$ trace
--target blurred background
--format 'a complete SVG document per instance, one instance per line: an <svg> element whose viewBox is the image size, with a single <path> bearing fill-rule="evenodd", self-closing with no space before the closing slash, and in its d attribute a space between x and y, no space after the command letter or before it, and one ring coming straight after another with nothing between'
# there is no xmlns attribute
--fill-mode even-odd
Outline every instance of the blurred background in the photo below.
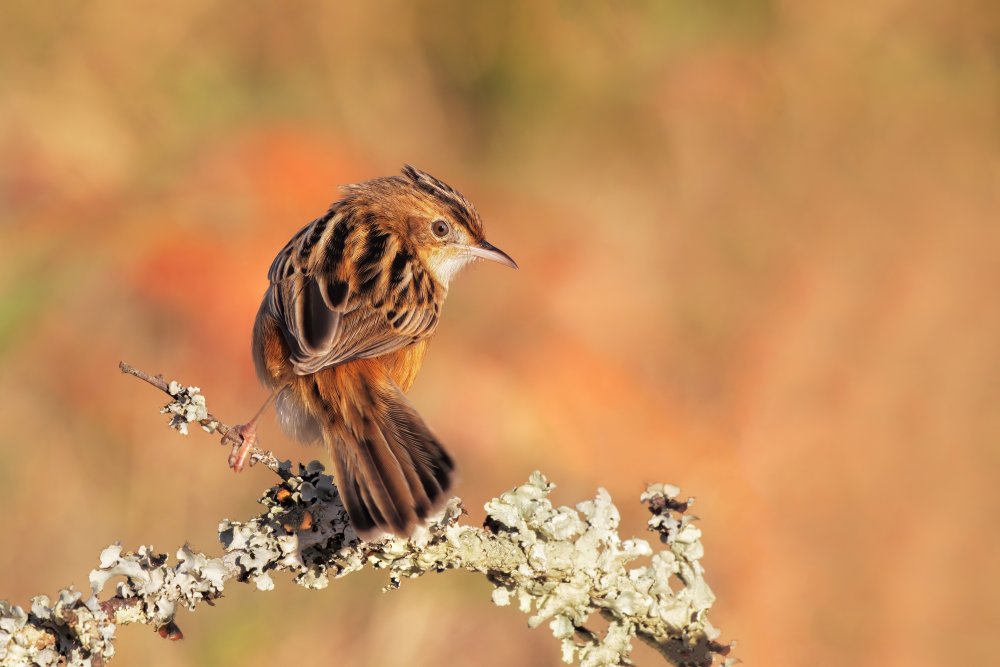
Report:
<svg viewBox="0 0 1000 667"><path fill-rule="evenodd" d="M0 597L21 604L71 583L82 589L101 549L115 540L172 552L182 543L217 552L217 521L251 516L271 474L257 467L236 478L226 467L227 450L199 431L185 439L163 427L162 394L117 372L118 360L202 387L212 410L231 423L249 418L265 395L253 378L248 339L270 261L288 237L337 198L337 185L390 174L409 161L454 185L477 203L492 241L520 261L520 272L478 265L456 281L412 400L461 463L460 494L478 522L483 502L541 468L557 485L555 501L574 504L606 486L621 507L626 535L645 529L638 494L647 482L668 480L698 499L709 580L719 598L710 616L747 665L986 664L997 625L1000 432L1000 6L993 2L569 2L532 3L376 2L359 5L176 0L167 12L132 3L6 3L0 13L0 541ZM117 665L409 664L557 665L559 649L546 628L527 630L524 614L490 604L488 584L462 572L408 582L394 594L379 593L384 576L370 572L310 593L283 579L270 594L232 585L221 605L178 618L187 640L169 645L144 627L121 630ZM327 456L285 440L268 417L263 444L293 461ZM650 651L638 648L639 664L656 664Z"/></svg>

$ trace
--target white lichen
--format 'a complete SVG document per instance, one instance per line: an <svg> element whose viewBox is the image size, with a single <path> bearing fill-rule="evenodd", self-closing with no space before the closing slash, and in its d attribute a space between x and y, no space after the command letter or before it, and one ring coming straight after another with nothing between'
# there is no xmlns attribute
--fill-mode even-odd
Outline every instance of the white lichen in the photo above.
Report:
<svg viewBox="0 0 1000 667"><path fill-rule="evenodd" d="M168 425L184 435L188 435L188 425L193 422L201 422L207 419L209 415L206 404L206 400L199 387L193 386L184 387L175 381L171 381L168 386L168 393L175 399L163 407L161 413L171 415ZM213 432L219 423L213 421L201 424L202 428L209 432Z"/></svg>
<svg viewBox="0 0 1000 667"><path fill-rule="evenodd" d="M483 573L493 585L492 601L501 607L516 602L534 628L546 623L561 646L563 661L588 666L631 664L632 639L637 637L654 646L676 665L709 665L728 649L714 642L718 634L706 617L715 597L702 576L700 532L684 511L689 503L676 502L679 488L653 485L642 496L653 514L648 526L666 547L657 553L646 539L621 539L618 533L620 514L605 490L574 508L553 506L548 497L553 486L540 472L533 473L527 482L488 502L484 528L458 524L463 512L459 499L452 499L429 524L410 539L391 537L363 544L354 533L333 482L317 461L301 467L295 475L288 461L278 467L284 481L262 495L263 513L247 522L224 521L218 526L223 552L214 558L183 545L172 560L147 545L129 553L116 543L102 551L90 576L92 591L87 599L71 589L60 592L55 604L43 595L32 600L31 614L0 601L0 665L56 664L61 659L72 665L99 665L113 656L116 626L141 622L161 629L163 636L180 637L174 618L176 610L218 600L229 581L250 582L263 592L275 588L277 572L289 572L305 588L323 589L334 579L369 566L388 570L390 590L404 579L457 568ZM603 634L587 628L597 614L608 622ZM170 385L174 395L198 396L196 389Z"/></svg>

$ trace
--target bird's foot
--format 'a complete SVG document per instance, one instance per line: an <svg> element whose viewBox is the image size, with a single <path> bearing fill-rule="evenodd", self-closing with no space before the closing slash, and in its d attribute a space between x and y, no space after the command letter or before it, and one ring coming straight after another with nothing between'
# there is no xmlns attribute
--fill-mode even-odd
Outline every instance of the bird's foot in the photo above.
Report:
<svg viewBox="0 0 1000 667"><path fill-rule="evenodd" d="M232 450L228 459L229 466L234 472L238 473L242 471L248 462L252 465L251 452L257 442L256 423L253 421L246 424L233 426L222 438L222 444L232 444Z"/></svg>

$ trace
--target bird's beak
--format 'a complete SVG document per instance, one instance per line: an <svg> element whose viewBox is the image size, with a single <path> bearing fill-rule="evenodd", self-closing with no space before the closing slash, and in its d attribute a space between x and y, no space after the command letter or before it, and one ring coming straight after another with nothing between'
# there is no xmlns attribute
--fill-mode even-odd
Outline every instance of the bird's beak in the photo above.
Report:
<svg viewBox="0 0 1000 667"><path fill-rule="evenodd" d="M506 253L484 240L476 246L466 246L466 251L470 254L476 257L499 263L514 269L518 268L517 263Z"/></svg>

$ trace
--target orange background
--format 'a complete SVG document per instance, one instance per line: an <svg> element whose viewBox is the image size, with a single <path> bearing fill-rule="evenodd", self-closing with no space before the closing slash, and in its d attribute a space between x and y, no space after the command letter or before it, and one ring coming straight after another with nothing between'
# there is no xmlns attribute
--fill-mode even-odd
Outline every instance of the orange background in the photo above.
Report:
<svg viewBox="0 0 1000 667"><path fill-rule="evenodd" d="M709 580L719 598L711 617L748 665L986 664L997 628L1000 431L1000 115L1000 12L995 2L745 2L368 3L360 6L180 0L157 10L138 3L17 3L0 9L0 401L0 597L22 604L72 582L82 589L101 549L114 540L172 551L185 542L215 553L218 520L251 516L271 474L258 467L236 478L225 468L226 451L201 432L184 439L163 426L161 393L117 374L118 360L202 387L214 412L231 422L248 418L265 395L253 379L247 341L268 265L286 239L337 197L336 185L392 173L409 161L458 187L478 205L491 240L521 262L520 272L479 265L457 279L412 399L462 465L461 495L477 521L484 501L541 469L557 483L556 501L575 503L605 485L620 504L627 534L642 532L644 515L636 497L647 481L673 481L698 500ZM271 594L232 585L219 605L178 619L188 639L169 645L146 628L122 628L116 665L410 664L557 665L559 649L546 628L527 630L522 613L490 604L488 584L463 572L431 577L382 595L383 575L367 572L310 593L281 578ZM326 456L284 440L269 417L263 444L294 460Z"/></svg>

